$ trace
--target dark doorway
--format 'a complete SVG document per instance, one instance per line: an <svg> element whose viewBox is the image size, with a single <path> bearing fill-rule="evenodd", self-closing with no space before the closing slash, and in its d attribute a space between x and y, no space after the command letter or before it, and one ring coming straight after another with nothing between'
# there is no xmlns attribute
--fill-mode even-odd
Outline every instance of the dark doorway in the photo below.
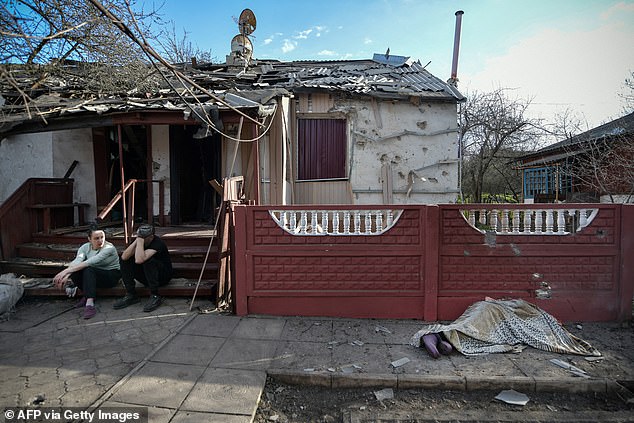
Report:
<svg viewBox="0 0 634 423"><path fill-rule="evenodd" d="M221 180L221 137L217 134L201 139L195 139L194 134L198 131L198 126L174 126L170 127L170 146L171 186L170 196L171 224L198 223L213 223L216 209L219 204L220 199L208 181L214 179Z"/></svg>
<svg viewBox="0 0 634 423"><path fill-rule="evenodd" d="M118 139L118 126L97 128L93 130L95 161L97 203L99 208L104 207L122 189ZM146 127L142 125L121 125L124 177L126 182L132 179L149 179L147 175L148 151L148 133ZM146 183L138 183L135 188L135 196L134 213L136 221L147 220L147 203L148 189ZM111 220L116 221L123 220L122 204L120 200L112 210L110 216Z"/></svg>

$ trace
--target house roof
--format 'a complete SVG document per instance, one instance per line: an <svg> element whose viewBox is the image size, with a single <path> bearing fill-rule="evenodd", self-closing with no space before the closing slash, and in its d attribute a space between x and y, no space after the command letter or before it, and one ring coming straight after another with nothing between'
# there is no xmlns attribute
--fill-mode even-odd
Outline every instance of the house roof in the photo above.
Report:
<svg viewBox="0 0 634 423"><path fill-rule="evenodd" d="M191 90L205 106L226 109L228 105L239 109L255 109L261 114L266 114L266 106L274 102L276 97L291 92L318 91L392 99L404 99L415 97L431 101L460 102L465 98L456 88L434 76L418 62L402 56L392 56L390 61L383 61L379 54L374 60L281 62L273 60L256 60L246 69L225 64L212 64L194 68L184 68L179 70L198 86ZM169 73L169 82L157 77L155 87L144 92L110 93L98 93L88 87L87 78L82 77L80 64L76 64L74 70L63 75L51 75L37 82L38 90L31 89L36 80L19 67L3 65L14 81L10 85L5 78L0 78L0 135L21 132L32 132L34 122L40 130L46 130L43 121L91 116L101 116L121 112L152 111L178 111L189 115L188 100L193 100L192 93L185 90L185 85ZM28 93L32 100L27 106L21 101L23 97L17 87ZM174 87L179 87L180 94L175 92ZM25 129L30 124L32 129Z"/></svg>
<svg viewBox="0 0 634 423"><path fill-rule="evenodd" d="M517 161L522 162L523 167L555 162L567 157L584 151L584 144L603 139L607 139L621 135L634 134L634 112L559 142L550 145L531 153L517 158Z"/></svg>

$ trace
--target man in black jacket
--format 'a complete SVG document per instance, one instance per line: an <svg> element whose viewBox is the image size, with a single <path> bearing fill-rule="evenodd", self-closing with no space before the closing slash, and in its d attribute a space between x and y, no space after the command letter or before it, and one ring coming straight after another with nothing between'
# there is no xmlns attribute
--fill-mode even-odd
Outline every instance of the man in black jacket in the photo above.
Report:
<svg viewBox="0 0 634 423"><path fill-rule="evenodd" d="M139 227L135 238L121 255L120 260L121 275L127 294L113 304L113 309L121 309L139 302L135 289L135 279L149 288L151 293L149 301L143 306L143 311L148 312L153 311L161 305L162 299L159 295L159 287L167 284L172 276L172 264L166 243L155 233L153 225L144 224Z"/></svg>

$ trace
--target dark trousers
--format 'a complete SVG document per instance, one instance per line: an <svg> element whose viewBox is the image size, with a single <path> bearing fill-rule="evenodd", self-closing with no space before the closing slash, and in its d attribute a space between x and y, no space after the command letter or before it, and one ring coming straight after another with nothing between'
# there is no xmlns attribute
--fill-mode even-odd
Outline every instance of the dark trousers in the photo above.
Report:
<svg viewBox="0 0 634 423"><path fill-rule="evenodd" d="M92 267L89 267L73 273L71 276L72 282L82 290L84 297L89 298L96 298L97 288L111 288L117 285L121 276L120 271L116 269L110 270L105 270Z"/></svg>
<svg viewBox="0 0 634 423"><path fill-rule="evenodd" d="M135 294L135 279L148 287L152 295L158 295L158 288L167 284L172 276L169 273L162 262L152 257L147 261L141 264L136 264L133 256L127 260L120 259L121 276L125 287L128 294Z"/></svg>

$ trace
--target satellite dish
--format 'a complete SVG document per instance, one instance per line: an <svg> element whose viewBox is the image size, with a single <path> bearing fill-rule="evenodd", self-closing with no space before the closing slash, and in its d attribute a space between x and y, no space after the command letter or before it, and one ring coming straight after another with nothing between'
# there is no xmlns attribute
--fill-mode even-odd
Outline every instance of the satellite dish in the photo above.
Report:
<svg viewBox="0 0 634 423"><path fill-rule="evenodd" d="M248 9L244 9L241 13L238 22L239 30L242 35L247 36L254 32L256 28L256 18L252 10Z"/></svg>
<svg viewBox="0 0 634 423"><path fill-rule="evenodd" d="M246 59L250 60L253 51L253 47L251 42L246 35L239 34L234 37L231 42L231 51L237 53L241 56L246 58Z"/></svg>

